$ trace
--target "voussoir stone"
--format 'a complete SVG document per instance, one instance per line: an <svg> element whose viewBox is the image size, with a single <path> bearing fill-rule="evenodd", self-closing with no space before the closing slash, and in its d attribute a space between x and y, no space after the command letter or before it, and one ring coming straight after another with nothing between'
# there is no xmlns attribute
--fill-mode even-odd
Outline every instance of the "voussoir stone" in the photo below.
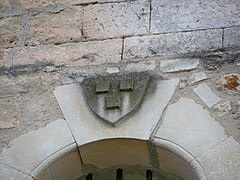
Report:
<svg viewBox="0 0 240 180"><path fill-rule="evenodd" d="M0 163L13 167L16 169L29 174L44 160L65 147L74 143L74 140L69 129L67 124L65 120L58 120L49 124L45 127L28 133L17 138L11 142L9 146L4 149L0 155Z"/></svg>
<svg viewBox="0 0 240 180"><path fill-rule="evenodd" d="M31 23L26 42L27 45L52 44L59 44L67 42L73 42L80 41L82 38L81 27L82 29L82 23L83 13L82 8L78 7L74 8L70 8L65 10L58 13L41 13L35 16L31 16Z"/></svg>
<svg viewBox="0 0 240 180"><path fill-rule="evenodd" d="M180 53L184 53L196 51L201 51L213 49L217 49L222 47L222 30L215 29L217 30L207 30L188 32L170 33L157 35L153 35L137 37L130 37L124 39L124 53L123 55L124 59L138 58L150 57L158 55L171 54Z"/></svg>
<svg viewBox="0 0 240 180"><path fill-rule="evenodd" d="M199 63L199 59L193 58L187 58L183 59L178 59L166 60L162 60L160 65L160 70L165 73L172 72L184 71L189 70L196 69Z"/></svg>
<svg viewBox="0 0 240 180"><path fill-rule="evenodd" d="M220 0L222 1L216 0L209 1L183 0L175 0L171 1L163 0L152 0L152 18L151 25L152 29L151 31L155 33L164 32L171 32L191 30L200 29L204 29L217 28L240 25L240 5L239 0Z"/></svg>
<svg viewBox="0 0 240 180"><path fill-rule="evenodd" d="M134 112L129 116L122 120L118 123L114 127L105 122L97 116L92 111L86 102L82 87L78 84L71 84L57 87L54 93L66 119L75 138L78 145L83 145L90 142L104 139L115 138L135 138L145 140L149 139L153 130L160 118L162 114L164 109L167 105L175 90L179 82L179 79L171 79L169 80L160 80L157 82L155 87L149 86L144 99L141 106Z"/></svg>
<svg viewBox="0 0 240 180"><path fill-rule="evenodd" d="M96 65L106 63L116 63L121 60L121 56L122 40L118 39L112 39L114 40L96 41L82 42L78 43L74 43L59 45L44 45L33 47L26 47L14 48L6 51L4 57L4 62L13 62L5 65L7 66L13 66L26 65L48 63L52 63L55 65L78 66L92 65Z"/></svg>
<svg viewBox="0 0 240 180"><path fill-rule="evenodd" d="M138 1L128 2L116 3L112 3L89 5L84 8L84 14L83 33L85 38L90 39L102 39L116 37L121 37L126 36L143 34L148 31L149 21L149 14L150 9L148 0L142 0Z"/></svg>
<svg viewBox="0 0 240 180"><path fill-rule="evenodd" d="M0 25L0 48L7 48L16 46L18 42L19 38L19 34L21 30L21 26L22 22L21 17L6 17L2 19L1 18Z"/></svg>
<svg viewBox="0 0 240 180"><path fill-rule="evenodd" d="M3 180L32 180L34 179L30 176L28 176L28 175L16 170L4 165L0 164L0 179Z"/></svg>
<svg viewBox="0 0 240 180"><path fill-rule="evenodd" d="M156 135L156 136L170 141L182 147L192 154L195 158L196 157L207 150L220 142L228 137L225 133L223 127L219 125L219 123L213 119L208 111L204 109L201 105L197 104L192 100L187 98L181 98L179 101L173 104L169 105L163 118L162 123Z"/></svg>
<svg viewBox="0 0 240 180"><path fill-rule="evenodd" d="M232 137L230 137L218 144L214 147L210 149L198 157L197 158L198 161L202 164L208 179L211 180L227 180L225 179L231 180L235 180L240 179L240 155L239 157L240 151L240 144Z"/></svg>

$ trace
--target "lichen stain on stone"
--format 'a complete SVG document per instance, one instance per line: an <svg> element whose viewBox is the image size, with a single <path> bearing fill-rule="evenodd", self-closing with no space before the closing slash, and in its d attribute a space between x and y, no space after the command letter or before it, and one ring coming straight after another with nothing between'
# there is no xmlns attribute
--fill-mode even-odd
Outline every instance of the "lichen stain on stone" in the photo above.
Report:
<svg viewBox="0 0 240 180"><path fill-rule="evenodd" d="M224 84L224 87L228 89L229 90L237 90L237 88L239 85L239 80L240 80L237 75L231 75L229 76L225 76L224 79L226 80L226 84Z"/></svg>

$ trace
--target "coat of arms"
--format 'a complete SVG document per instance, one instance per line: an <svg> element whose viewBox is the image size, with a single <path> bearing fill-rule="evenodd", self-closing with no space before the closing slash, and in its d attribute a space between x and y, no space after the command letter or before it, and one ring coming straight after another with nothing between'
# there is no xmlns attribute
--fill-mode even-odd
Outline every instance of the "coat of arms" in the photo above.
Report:
<svg viewBox="0 0 240 180"><path fill-rule="evenodd" d="M104 120L114 125L114 123L121 119L138 108L139 105L142 101L148 85L150 78L150 74L146 72L141 73L133 73L120 75L104 76L98 76L86 78L82 83L84 89L84 93L86 97L86 100L92 111Z"/></svg>

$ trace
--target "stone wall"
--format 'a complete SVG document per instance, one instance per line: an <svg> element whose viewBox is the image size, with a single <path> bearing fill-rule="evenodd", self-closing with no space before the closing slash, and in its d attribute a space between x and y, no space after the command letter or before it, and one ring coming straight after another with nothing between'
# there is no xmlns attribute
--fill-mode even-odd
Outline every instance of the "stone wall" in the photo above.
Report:
<svg viewBox="0 0 240 180"><path fill-rule="evenodd" d="M167 78L178 77L181 81L176 97L189 96L205 106L216 116L216 111L221 111L221 106L217 108L207 107L200 99L189 92L198 84L188 85L186 78L195 73L204 71L208 78L207 83L220 98L222 103L229 102L232 109L225 115L217 118L226 129L229 134L240 140L239 103L239 91L229 94L224 85L217 81L231 73L239 73L240 19L240 0L205 1L201 0L175 0L170 2L166 0L36 0L1 0L0 5L0 134L0 150L4 147L14 138L29 131L43 126L59 118L64 118L52 92L56 86L82 80L86 76L97 73L103 74L112 73L122 73L134 71L153 71ZM162 68L162 60L189 57L199 58L199 62L196 67L173 73L165 72Z"/></svg>

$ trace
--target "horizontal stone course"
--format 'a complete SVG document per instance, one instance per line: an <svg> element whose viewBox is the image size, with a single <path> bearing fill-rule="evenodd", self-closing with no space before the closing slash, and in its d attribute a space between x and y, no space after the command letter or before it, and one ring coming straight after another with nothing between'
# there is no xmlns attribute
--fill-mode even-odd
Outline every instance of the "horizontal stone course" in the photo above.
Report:
<svg viewBox="0 0 240 180"><path fill-rule="evenodd" d="M94 41L67 44L61 45L45 45L33 47L23 47L6 50L4 56L5 66L9 67L13 66L28 65L37 65L45 63L52 63L55 65L81 66L90 65L96 65L104 63L115 63L121 61L121 57L122 39L114 39L116 40Z"/></svg>
<svg viewBox="0 0 240 180"><path fill-rule="evenodd" d="M29 0L20 0L22 6L28 9L35 8L40 8L49 6L64 5L81 5L97 3L104 3L115 2L119 2L130 1L128 0L39 0L35 1Z"/></svg>
<svg viewBox="0 0 240 180"><path fill-rule="evenodd" d="M240 25L240 4L239 0L220 0L222 1L216 0L209 1L191 0L175 0L171 1L165 0L152 0L152 15L151 28L152 26L151 32L157 33L162 32L171 32L191 30L201 29L218 28L231 26L236 25Z"/></svg>
<svg viewBox="0 0 240 180"><path fill-rule="evenodd" d="M240 45L240 26L236 27L233 27L224 29L224 37L223 46L226 47L231 47L231 46L235 47L239 47Z"/></svg>
<svg viewBox="0 0 240 180"><path fill-rule="evenodd" d="M141 57L149 57L158 55L171 54L180 53L184 53L196 51L201 51L222 48L222 29L217 29L215 30L210 30L198 31L178 33L170 33L157 35L153 35L137 37L133 37L125 38L124 43L124 56L123 54L124 59L136 58Z"/></svg>
<svg viewBox="0 0 240 180"><path fill-rule="evenodd" d="M11 1L9 0L1 0L0 3L0 12L10 8L11 5Z"/></svg>
<svg viewBox="0 0 240 180"><path fill-rule="evenodd" d="M21 30L21 28L22 22L21 17L7 17L2 19L1 18L0 25L0 48L7 48L16 46L18 42L19 38L19 34Z"/></svg>
<svg viewBox="0 0 240 180"><path fill-rule="evenodd" d="M121 37L126 36L143 34L148 32L149 22L149 10L150 12L149 3L147 0L139 0L141 1L131 2L115 3L99 4L87 6L84 9L84 15L83 32L84 36L88 39L103 39L115 37Z"/></svg>
<svg viewBox="0 0 240 180"><path fill-rule="evenodd" d="M61 11L58 13L41 13L35 16L32 16L30 22L30 26L27 37L26 44L28 45L51 44L57 44L69 42L73 42L80 41L82 38L82 32L81 34L82 24L83 12L81 7L75 7L77 8L72 8Z"/></svg>

